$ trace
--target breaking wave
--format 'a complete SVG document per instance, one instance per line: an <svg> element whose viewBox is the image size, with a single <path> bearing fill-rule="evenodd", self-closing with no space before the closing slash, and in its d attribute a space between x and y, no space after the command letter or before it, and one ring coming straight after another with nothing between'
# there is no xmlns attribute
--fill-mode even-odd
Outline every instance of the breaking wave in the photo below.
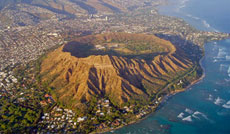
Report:
<svg viewBox="0 0 230 134"><path fill-rule="evenodd" d="M181 113L176 117L183 119L184 117L183 118L184 114L183 112Z"/></svg>
<svg viewBox="0 0 230 134"><path fill-rule="evenodd" d="M182 119L183 121L187 121L192 122L192 116L188 116Z"/></svg>
<svg viewBox="0 0 230 134"><path fill-rule="evenodd" d="M224 102L224 100L219 97L217 97L214 102L214 104L219 105L223 104Z"/></svg>
<svg viewBox="0 0 230 134"><path fill-rule="evenodd" d="M217 58L225 58L225 57L227 54L225 49L224 48L220 48L218 53Z"/></svg>
<svg viewBox="0 0 230 134"><path fill-rule="evenodd" d="M189 3L189 0L182 0L184 1L180 1L182 2L180 3L178 8L177 11L179 11L181 9L186 7L188 1Z"/></svg>
<svg viewBox="0 0 230 134"><path fill-rule="evenodd" d="M200 120L204 119L209 121L212 122L208 117L206 117L208 116L203 113L199 111L195 111L195 112L188 108L186 108L183 113L182 111L180 114L179 113L177 117L183 121L193 122L191 121L195 120L193 121ZM230 100L229 103L230 105Z"/></svg>
<svg viewBox="0 0 230 134"><path fill-rule="evenodd" d="M226 104L222 105L222 107L229 109L230 109L230 99Z"/></svg>
<svg viewBox="0 0 230 134"><path fill-rule="evenodd" d="M229 61L230 60L230 56L228 55L227 54L225 58L227 58L225 59Z"/></svg>
<svg viewBox="0 0 230 134"><path fill-rule="evenodd" d="M203 25L207 28L210 28L211 27L210 24L206 23L208 22L204 20L202 20Z"/></svg>
<svg viewBox="0 0 230 134"><path fill-rule="evenodd" d="M191 109L187 108L186 107L185 112L186 112L190 114L194 113L193 112Z"/></svg>
<svg viewBox="0 0 230 134"><path fill-rule="evenodd" d="M213 99L213 97L210 93L208 99L208 100L212 101Z"/></svg>
<svg viewBox="0 0 230 134"><path fill-rule="evenodd" d="M224 72L225 71L228 69L229 65L225 64L220 64L220 71Z"/></svg>
<svg viewBox="0 0 230 134"><path fill-rule="evenodd" d="M205 114L198 111L197 111L192 114L195 116L196 116L200 115L207 120L209 120L207 116Z"/></svg>

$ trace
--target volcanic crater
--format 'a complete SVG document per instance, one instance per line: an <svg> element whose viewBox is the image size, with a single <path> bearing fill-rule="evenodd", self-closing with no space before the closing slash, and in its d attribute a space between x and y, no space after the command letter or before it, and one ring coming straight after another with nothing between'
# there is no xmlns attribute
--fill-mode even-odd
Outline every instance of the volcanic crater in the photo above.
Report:
<svg viewBox="0 0 230 134"><path fill-rule="evenodd" d="M147 102L151 95L160 92L165 85L177 75L184 72L192 67L193 63L184 52L177 48L170 42L159 38L153 35L122 33L109 33L103 34L91 35L77 38L64 45L50 53L47 56L42 62L41 67L41 75L42 81L47 83L54 88L55 92L54 93L55 99L63 104L73 107L82 107L94 97L106 97L115 105L120 106L124 103L133 100L138 101Z"/></svg>

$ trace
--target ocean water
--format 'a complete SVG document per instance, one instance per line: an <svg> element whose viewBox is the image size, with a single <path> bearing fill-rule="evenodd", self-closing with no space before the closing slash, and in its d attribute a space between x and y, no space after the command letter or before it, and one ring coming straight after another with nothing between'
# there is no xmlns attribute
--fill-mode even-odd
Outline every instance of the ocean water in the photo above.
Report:
<svg viewBox="0 0 230 134"><path fill-rule="evenodd" d="M205 70L205 78L184 92L175 95L171 97L165 102L161 106L156 112L151 114L145 119L139 122L122 128L110 133L123 134L230 134L230 57L230 39L226 40L215 42L205 44L205 56L202 61L202 65ZM174 16L182 18L198 29L202 30L211 31L230 32L230 0L169 0L170 2L169 6L160 7L160 13L166 15Z"/></svg>

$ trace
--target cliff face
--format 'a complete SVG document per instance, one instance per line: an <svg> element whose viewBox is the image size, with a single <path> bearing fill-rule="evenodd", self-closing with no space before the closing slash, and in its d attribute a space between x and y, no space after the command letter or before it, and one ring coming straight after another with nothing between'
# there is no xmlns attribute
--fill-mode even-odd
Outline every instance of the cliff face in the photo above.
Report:
<svg viewBox="0 0 230 134"><path fill-rule="evenodd" d="M119 105L130 100L147 100L151 94L156 93L179 73L183 72L192 66L192 62L188 59L184 53L177 49L169 42L158 38L154 36L133 34L126 34L132 38L147 37L159 41L163 44L168 44L167 54L161 55L162 54L156 55L151 60L147 60L136 57L130 58L120 55L107 54L101 55L91 55L83 57L79 57L73 56L71 52L63 52L65 45L48 54L46 59L42 63L41 67L42 81L48 81L51 86L55 87L55 90L58 100L65 104L75 107L89 101L93 97L100 97L107 96L114 103ZM115 36L110 34L103 34L105 35L100 35L84 37L77 39L79 44L79 40L91 39L90 43L101 37L107 38L109 36ZM86 42L82 41L83 45ZM119 33L114 35L120 35Z"/></svg>

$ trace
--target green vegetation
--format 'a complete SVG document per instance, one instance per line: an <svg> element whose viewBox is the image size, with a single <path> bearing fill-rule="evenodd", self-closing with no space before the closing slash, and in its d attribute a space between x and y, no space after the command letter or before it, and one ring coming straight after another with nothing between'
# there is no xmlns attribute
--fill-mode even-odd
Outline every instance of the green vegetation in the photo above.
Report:
<svg viewBox="0 0 230 134"><path fill-rule="evenodd" d="M42 107L40 103L42 101L47 101L47 100L44 96L48 90L48 87L47 89L39 83L40 79L41 78L37 77L40 70L40 64L39 64L42 59L42 58L35 62L31 62L25 65L19 65L15 67L9 67L7 68L8 72L13 72L14 76L17 78L18 82L16 83L12 83L13 85L11 89L8 89L11 93L6 92L3 96L0 97L0 133L14 133L21 132L30 133L31 131L36 129L41 116L44 112L48 111L52 108L55 103L47 103L47 105Z"/></svg>
<svg viewBox="0 0 230 134"><path fill-rule="evenodd" d="M160 89L160 93L159 91L158 93L151 96L151 100L153 100L160 97L164 96L166 94L170 94L171 92L182 90L188 86L193 82L201 77L203 71L202 70L202 69L199 64L195 64L194 67L193 67L189 69L185 72L181 74L178 74L173 80L169 81L168 82L165 86ZM168 90L163 90L166 89Z"/></svg>
<svg viewBox="0 0 230 134"><path fill-rule="evenodd" d="M134 54L140 54L145 52L150 53L160 53L164 52L164 48L159 44L148 42L138 42L132 41L128 41L124 44L126 44L125 47L126 48L134 52Z"/></svg>
<svg viewBox="0 0 230 134"><path fill-rule="evenodd" d="M0 133L5 133L22 132L29 132L31 129L32 128L36 127L37 124L36 124L40 117L41 111L41 109L37 108L30 107L19 104L17 104L10 102L9 101L6 97L2 97L0 100L1 103L0 104L1 109L0 112Z"/></svg>

